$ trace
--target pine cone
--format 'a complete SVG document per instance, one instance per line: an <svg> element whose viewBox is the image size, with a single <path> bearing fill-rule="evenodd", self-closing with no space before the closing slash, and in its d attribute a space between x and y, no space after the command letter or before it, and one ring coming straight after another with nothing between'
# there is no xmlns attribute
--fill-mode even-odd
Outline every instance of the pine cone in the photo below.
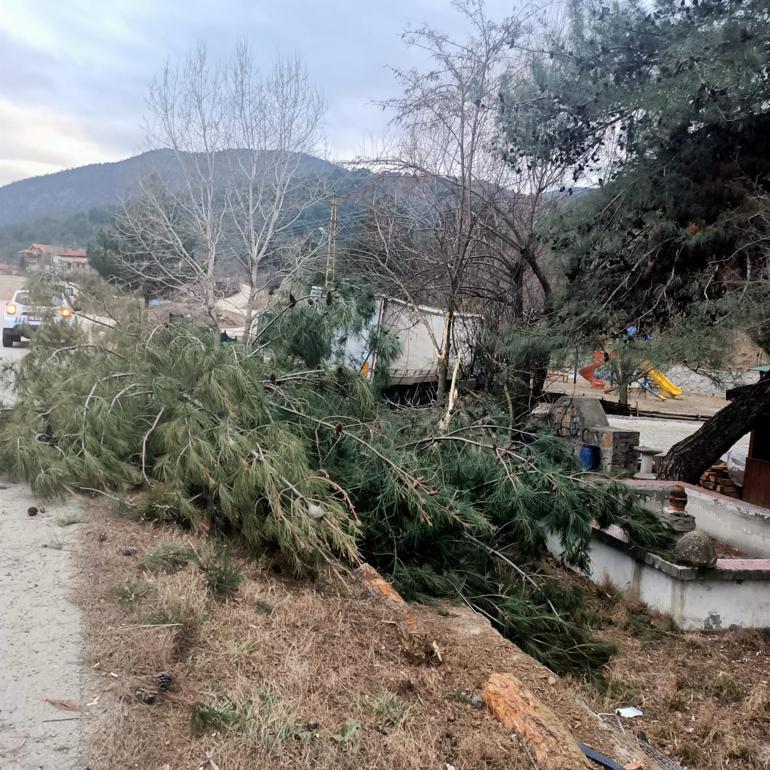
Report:
<svg viewBox="0 0 770 770"><path fill-rule="evenodd" d="M156 686L159 690L164 691L169 689L172 683L172 677L170 673L164 671L159 674L156 679Z"/></svg>

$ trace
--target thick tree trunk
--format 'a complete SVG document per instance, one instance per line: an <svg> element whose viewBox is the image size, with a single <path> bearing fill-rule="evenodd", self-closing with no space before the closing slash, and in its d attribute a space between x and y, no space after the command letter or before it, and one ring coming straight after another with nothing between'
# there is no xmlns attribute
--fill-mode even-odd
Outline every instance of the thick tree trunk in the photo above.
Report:
<svg viewBox="0 0 770 770"><path fill-rule="evenodd" d="M662 461L657 478L697 483L702 473L723 455L733 444L750 431L756 419L770 408L770 377L767 377L742 394L736 397L732 402L703 424L701 428L693 434L672 447Z"/></svg>

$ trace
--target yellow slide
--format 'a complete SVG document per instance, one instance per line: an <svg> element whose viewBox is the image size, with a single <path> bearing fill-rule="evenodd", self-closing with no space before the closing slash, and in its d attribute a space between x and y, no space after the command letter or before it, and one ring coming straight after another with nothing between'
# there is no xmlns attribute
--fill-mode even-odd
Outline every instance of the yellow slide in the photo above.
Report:
<svg viewBox="0 0 770 770"><path fill-rule="evenodd" d="M650 369L647 374L663 391L672 397L680 396L684 391L674 384L662 373L654 369Z"/></svg>

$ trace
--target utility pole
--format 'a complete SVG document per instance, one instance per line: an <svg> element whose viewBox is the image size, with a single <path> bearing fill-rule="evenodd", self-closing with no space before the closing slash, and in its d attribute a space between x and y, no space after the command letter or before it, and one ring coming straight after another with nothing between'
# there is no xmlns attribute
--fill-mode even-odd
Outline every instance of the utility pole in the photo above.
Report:
<svg viewBox="0 0 770 770"><path fill-rule="evenodd" d="M336 255L336 240L337 218L337 205L336 196L332 196L329 228L327 257L325 277L325 287L328 291L330 284L334 279L334 274Z"/></svg>

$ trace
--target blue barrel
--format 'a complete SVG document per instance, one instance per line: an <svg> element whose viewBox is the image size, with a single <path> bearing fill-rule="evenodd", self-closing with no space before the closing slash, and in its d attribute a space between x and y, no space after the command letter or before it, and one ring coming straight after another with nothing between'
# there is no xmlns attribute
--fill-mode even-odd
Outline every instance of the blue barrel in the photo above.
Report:
<svg viewBox="0 0 770 770"><path fill-rule="evenodd" d="M597 445L583 444L580 449L579 457L581 467L585 470L594 470L598 468L600 463L600 449Z"/></svg>

